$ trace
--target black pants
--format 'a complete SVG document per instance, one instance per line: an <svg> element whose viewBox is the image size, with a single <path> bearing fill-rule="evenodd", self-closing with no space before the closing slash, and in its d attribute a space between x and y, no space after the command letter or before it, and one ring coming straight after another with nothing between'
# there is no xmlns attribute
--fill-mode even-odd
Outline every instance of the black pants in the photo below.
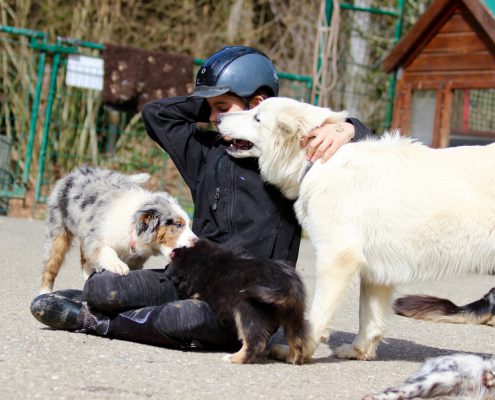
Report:
<svg viewBox="0 0 495 400"><path fill-rule="evenodd" d="M144 269L130 272L124 276L105 271L93 274L86 282L83 291L84 297L91 309L110 316L110 322L108 330L104 336L120 339L161 346L187 348L198 344L203 348L232 350L240 348L240 344L237 337L219 326L208 304L198 300L180 300L173 285L164 275L164 270Z"/></svg>

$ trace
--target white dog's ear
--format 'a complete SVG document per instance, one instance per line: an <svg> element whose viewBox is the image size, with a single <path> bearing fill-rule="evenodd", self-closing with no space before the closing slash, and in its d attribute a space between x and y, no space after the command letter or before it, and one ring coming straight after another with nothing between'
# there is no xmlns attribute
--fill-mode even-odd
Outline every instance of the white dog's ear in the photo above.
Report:
<svg viewBox="0 0 495 400"><path fill-rule="evenodd" d="M289 135L293 133L295 129L294 130L294 125L292 120L288 118L278 118L277 124L277 128L279 131L285 135Z"/></svg>
<svg viewBox="0 0 495 400"><path fill-rule="evenodd" d="M288 135L295 135L299 131L300 131L303 124L304 119L300 114L300 107L286 107L277 115L277 129L282 133Z"/></svg>
<svg viewBox="0 0 495 400"><path fill-rule="evenodd" d="M307 134L313 129L321 126L326 123L336 123L345 121L348 113L344 111L340 112L335 112L328 108L317 107L309 104L299 104L296 106L289 106L284 108L279 112L277 122L278 129L283 133L293 136L301 137Z"/></svg>

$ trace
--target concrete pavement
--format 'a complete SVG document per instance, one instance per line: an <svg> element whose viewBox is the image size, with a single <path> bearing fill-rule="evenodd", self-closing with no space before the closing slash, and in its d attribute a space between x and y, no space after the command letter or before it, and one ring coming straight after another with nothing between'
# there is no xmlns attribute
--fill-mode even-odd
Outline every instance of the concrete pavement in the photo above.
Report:
<svg viewBox="0 0 495 400"><path fill-rule="evenodd" d="M320 345L313 364L302 366L294 366L265 359L254 365L233 365L222 361L223 353L205 352L186 352L61 331L54 331L39 324L29 313L29 303L36 294L41 273L41 259L43 252L43 221L0 217L0 391L2 399L84 399L215 399L220 398L251 399L360 399L363 395L403 381L408 375L416 370L424 359L459 351L489 354L495 353L494 327L439 324L410 320L395 316L391 320L385 343L380 344L377 361L367 362L336 360L329 349L353 340L358 327L358 289L356 284L343 301L329 346ZM459 304L475 300L495 285L495 276L471 276L459 279L411 285L401 289L401 293L418 293L444 296ZM56 289L82 287L83 281L79 266L78 255L74 246L56 282ZM311 293L314 282L312 247L304 240L298 267ZM161 266L160 259L153 259L148 266Z"/></svg>

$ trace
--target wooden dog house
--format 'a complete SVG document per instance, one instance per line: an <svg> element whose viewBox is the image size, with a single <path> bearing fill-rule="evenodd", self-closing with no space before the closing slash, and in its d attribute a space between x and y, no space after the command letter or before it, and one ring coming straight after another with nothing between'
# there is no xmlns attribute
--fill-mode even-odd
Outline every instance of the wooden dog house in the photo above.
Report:
<svg viewBox="0 0 495 400"><path fill-rule="evenodd" d="M434 0L432 4L386 58L382 65L386 72L397 72L397 79L392 124L392 128L399 128L402 134L410 135L433 147L444 147L462 144L481 144L495 141L495 0Z"/></svg>

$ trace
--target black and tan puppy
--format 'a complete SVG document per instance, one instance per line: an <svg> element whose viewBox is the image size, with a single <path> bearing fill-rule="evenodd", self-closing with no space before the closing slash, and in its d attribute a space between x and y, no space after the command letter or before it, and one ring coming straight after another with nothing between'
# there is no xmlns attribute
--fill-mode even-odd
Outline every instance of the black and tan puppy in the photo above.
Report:
<svg viewBox="0 0 495 400"><path fill-rule="evenodd" d="M275 333L279 326L283 326L290 350L287 359L288 363L301 364L307 359L306 346L307 327L304 319L305 299L304 285L293 267L286 262L248 258L226 250L208 241L201 240L193 247L174 250L172 261L167 268L166 274L174 283L181 298L191 298L205 301L209 304L219 323L224 329L242 342L242 346L238 352L230 356L229 360L234 363L251 363L265 350L271 336Z"/></svg>

